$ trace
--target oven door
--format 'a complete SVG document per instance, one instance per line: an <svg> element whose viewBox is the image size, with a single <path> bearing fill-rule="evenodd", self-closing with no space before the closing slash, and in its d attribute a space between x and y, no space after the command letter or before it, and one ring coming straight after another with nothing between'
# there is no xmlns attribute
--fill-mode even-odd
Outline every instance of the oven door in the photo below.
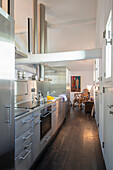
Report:
<svg viewBox="0 0 113 170"><path fill-rule="evenodd" d="M52 112L50 111L47 112L43 114L41 114L40 120L41 118L40 131L40 139L41 141L43 137L48 133L51 128L51 120L52 114L51 116Z"/></svg>

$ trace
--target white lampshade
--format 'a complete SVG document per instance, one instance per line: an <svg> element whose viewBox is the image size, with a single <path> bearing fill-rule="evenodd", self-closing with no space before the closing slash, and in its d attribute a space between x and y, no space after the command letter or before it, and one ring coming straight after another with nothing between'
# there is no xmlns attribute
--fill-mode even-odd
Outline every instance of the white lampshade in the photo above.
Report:
<svg viewBox="0 0 113 170"><path fill-rule="evenodd" d="M92 87L92 85L87 85L87 89L89 90L89 93Z"/></svg>

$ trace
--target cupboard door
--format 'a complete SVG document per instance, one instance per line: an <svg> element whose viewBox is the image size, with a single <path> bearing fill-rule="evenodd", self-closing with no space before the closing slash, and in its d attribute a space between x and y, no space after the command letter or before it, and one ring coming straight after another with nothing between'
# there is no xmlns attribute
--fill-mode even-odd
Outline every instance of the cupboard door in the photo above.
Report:
<svg viewBox="0 0 113 170"><path fill-rule="evenodd" d="M39 154L40 152L40 125L41 121L40 120L40 116L34 120L34 130L33 143L33 161L35 161L35 160Z"/></svg>

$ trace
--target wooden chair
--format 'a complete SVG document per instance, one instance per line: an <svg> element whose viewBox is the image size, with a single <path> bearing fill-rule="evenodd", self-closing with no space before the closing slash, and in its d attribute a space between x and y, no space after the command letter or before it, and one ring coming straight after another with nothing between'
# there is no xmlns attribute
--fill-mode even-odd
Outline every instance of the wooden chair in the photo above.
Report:
<svg viewBox="0 0 113 170"><path fill-rule="evenodd" d="M79 109L82 109L82 104L84 101L84 97L82 93L79 99Z"/></svg>
<svg viewBox="0 0 113 170"><path fill-rule="evenodd" d="M83 91L83 95L86 96L88 96L88 89L84 89Z"/></svg>
<svg viewBox="0 0 113 170"><path fill-rule="evenodd" d="M88 93L88 89L84 89L83 91L84 101L84 105L85 103L85 102L89 100Z"/></svg>
<svg viewBox="0 0 113 170"><path fill-rule="evenodd" d="M79 107L79 109L82 109L82 103L85 104L85 102L89 100L88 95L88 89L84 89L83 92L84 93L75 93L74 95L73 106L74 108L75 103L78 103Z"/></svg>
<svg viewBox="0 0 113 170"><path fill-rule="evenodd" d="M82 93L75 93L74 95L73 106L74 108L75 103L78 103L80 106L81 98Z"/></svg>

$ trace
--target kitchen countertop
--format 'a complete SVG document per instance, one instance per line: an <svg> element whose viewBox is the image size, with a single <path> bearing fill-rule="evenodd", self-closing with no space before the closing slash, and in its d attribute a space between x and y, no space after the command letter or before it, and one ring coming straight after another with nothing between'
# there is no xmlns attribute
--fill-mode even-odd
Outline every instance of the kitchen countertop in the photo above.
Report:
<svg viewBox="0 0 113 170"><path fill-rule="evenodd" d="M29 110L28 109L24 109L16 108L14 109L15 117L21 116L21 115L29 112Z"/></svg>
<svg viewBox="0 0 113 170"><path fill-rule="evenodd" d="M18 119L19 117L23 117L23 116L32 112L38 109L41 109L51 104L60 99L62 98L58 97L56 98L52 101L46 101L43 103L39 103L39 102L35 100L36 101L27 101L22 103L16 104L15 105L15 109L14 110L15 114L15 118Z"/></svg>

